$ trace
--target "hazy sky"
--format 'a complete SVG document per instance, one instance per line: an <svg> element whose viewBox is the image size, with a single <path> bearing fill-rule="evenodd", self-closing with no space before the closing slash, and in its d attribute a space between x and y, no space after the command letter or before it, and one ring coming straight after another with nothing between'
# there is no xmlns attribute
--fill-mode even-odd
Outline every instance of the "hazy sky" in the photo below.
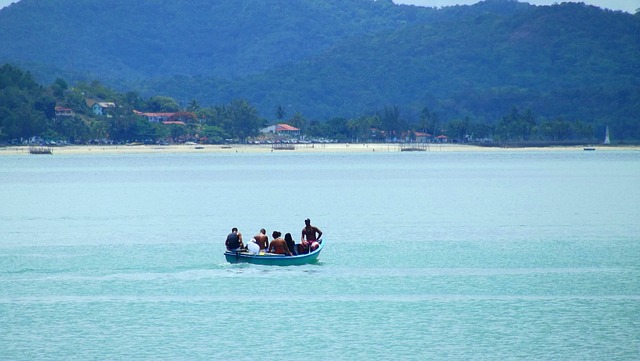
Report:
<svg viewBox="0 0 640 361"><path fill-rule="evenodd" d="M640 0L577 0L576 2L583 2L587 4L594 5L613 10L622 10L634 14L636 9L640 8ZM473 4L478 2L478 0L394 0L395 3L410 4L416 5L433 6L439 7L444 6L460 4ZM560 3L567 0L528 0L529 3L537 5L549 5L555 3ZM0 0L0 8L18 1L16 0Z"/></svg>
<svg viewBox="0 0 640 361"><path fill-rule="evenodd" d="M536 5L550 5L555 3L570 2L583 2L583 3L613 10L621 10L634 14L636 9L640 8L640 0L577 0L573 1L565 0L531 0L525 1L521 0L521 2L527 2ZM468 5L477 3L480 0L394 0L395 3L429 6L435 6L439 7L444 6L460 4L464 4Z"/></svg>

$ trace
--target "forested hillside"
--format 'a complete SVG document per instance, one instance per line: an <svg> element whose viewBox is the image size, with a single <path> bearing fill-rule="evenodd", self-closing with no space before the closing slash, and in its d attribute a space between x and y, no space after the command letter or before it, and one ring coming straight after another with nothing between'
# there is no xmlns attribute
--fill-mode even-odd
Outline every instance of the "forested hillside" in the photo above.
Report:
<svg viewBox="0 0 640 361"><path fill-rule="evenodd" d="M640 25L639 18L624 14L604 13L599 9L581 5L567 4L552 7L533 7L516 16L503 17L494 13L486 13L457 22L407 26L386 36L362 38L342 44L323 55L293 69L282 69L261 77L254 77L238 86L238 94L253 88L270 98L266 103L292 99L295 104L309 104L308 112L350 114L377 110L381 104L402 106L406 112L419 113L425 106L449 119L463 117L497 119L515 106L532 109L541 116L608 121L635 114L640 110ZM259 99L259 94L254 94L249 99Z"/></svg>
<svg viewBox="0 0 640 361"><path fill-rule="evenodd" d="M403 24L424 21L431 12L421 8L398 8L388 1L354 0L216 0L144 0L122 1L86 0L22 0L0 12L0 60L30 62L68 72L77 72L78 77L87 73L106 79L119 79L158 77L173 75L198 75L231 78L264 71L276 65L289 64L314 55L346 38L390 30Z"/></svg>
<svg viewBox="0 0 640 361"><path fill-rule="evenodd" d="M640 139L640 16L604 10L582 4L567 3L551 6L534 6L509 0L488 0L472 6L458 6L439 9L395 5L390 1L352 0L256 0L188 1L138 0L108 4L95 0L24 0L0 11L0 62L9 62L28 70L44 84L63 77L69 84L96 79L119 91L134 91L144 96L171 96L183 105L195 100L201 105L212 106L243 99L255 106L262 118L274 119L279 108L288 118L298 114L316 122L338 117L353 118L377 115L384 109L396 109L398 117L409 123L430 121L432 126L463 121L495 127L515 109L533 116L539 123L558 120L587 123L599 134L608 125L619 139Z"/></svg>

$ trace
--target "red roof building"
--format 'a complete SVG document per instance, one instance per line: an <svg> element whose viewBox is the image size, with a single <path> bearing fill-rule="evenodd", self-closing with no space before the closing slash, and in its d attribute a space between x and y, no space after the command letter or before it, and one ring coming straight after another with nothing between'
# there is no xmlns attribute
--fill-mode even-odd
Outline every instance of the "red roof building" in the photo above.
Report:
<svg viewBox="0 0 640 361"><path fill-rule="evenodd" d="M445 143L448 142L448 137L444 135L440 135L436 137L436 140L439 142Z"/></svg>
<svg viewBox="0 0 640 361"><path fill-rule="evenodd" d="M269 126L260 130L261 133L274 133L280 135L299 135L301 131L297 128L290 125L281 123L282 124L277 124Z"/></svg>
<svg viewBox="0 0 640 361"><path fill-rule="evenodd" d="M56 106L55 109L55 116L58 117L69 117L74 115L74 113L72 109L59 106Z"/></svg>
<svg viewBox="0 0 640 361"><path fill-rule="evenodd" d="M167 121L172 117L173 117L175 113L160 113L142 112L135 110L133 110L134 114L145 117L150 122L154 123L158 123Z"/></svg>

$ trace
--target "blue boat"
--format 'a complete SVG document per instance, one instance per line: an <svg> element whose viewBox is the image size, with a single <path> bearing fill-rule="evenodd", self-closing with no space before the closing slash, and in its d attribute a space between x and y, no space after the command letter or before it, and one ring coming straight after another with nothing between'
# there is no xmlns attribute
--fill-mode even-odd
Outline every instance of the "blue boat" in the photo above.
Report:
<svg viewBox="0 0 640 361"><path fill-rule="evenodd" d="M236 252L226 251L224 254L228 263L246 263L264 265L287 266L308 264L317 262L320 254L324 246L324 242L320 239L318 248L312 252L298 255L290 256L279 254L266 253L260 254L253 254L246 252Z"/></svg>

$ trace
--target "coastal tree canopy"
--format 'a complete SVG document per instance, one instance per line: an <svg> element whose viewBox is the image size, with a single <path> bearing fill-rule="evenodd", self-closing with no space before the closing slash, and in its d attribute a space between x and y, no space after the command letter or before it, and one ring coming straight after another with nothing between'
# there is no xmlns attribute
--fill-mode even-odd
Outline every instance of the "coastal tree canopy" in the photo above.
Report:
<svg viewBox="0 0 640 361"><path fill-rule="evenodd" d="M54 84L46 96L73 108L78 115L90 115L84 98L104 99L128 106L121 111L183 110L195 99L196 111L243 99L256 110L258 118L276 117L284 121L302 120L294 114L303 114L306 131L318 132L331 118L379 120L381 129L388 127L385 107L396 107L404 128L418 128L431 134L458 128L467 120L473 134L491 134L513 109L533 112L538 123L528 138L553 133L547 125L543 133L540 123L562 120L571 124L582 122L599 135L607 125L619 140L640 139L638 114L640 96L640 16L574 3L537 6L510 0L486 0L474 5L436 8L396 5L389 1L343 0L242 0L158 2L151 0L118 3L106 8L99 0L59 0L55 1L21 1L0 11L0 61L18 66L41 84ZM19 130L6 119L4 132L25 136L37 127ZM47 120L52 115L49 99L35 100ZM150 101L154 97L171 98L175 104ZM15 94L7 94L7 102L15 101ZM564 138L559 127L554 137Z"/></svg>

